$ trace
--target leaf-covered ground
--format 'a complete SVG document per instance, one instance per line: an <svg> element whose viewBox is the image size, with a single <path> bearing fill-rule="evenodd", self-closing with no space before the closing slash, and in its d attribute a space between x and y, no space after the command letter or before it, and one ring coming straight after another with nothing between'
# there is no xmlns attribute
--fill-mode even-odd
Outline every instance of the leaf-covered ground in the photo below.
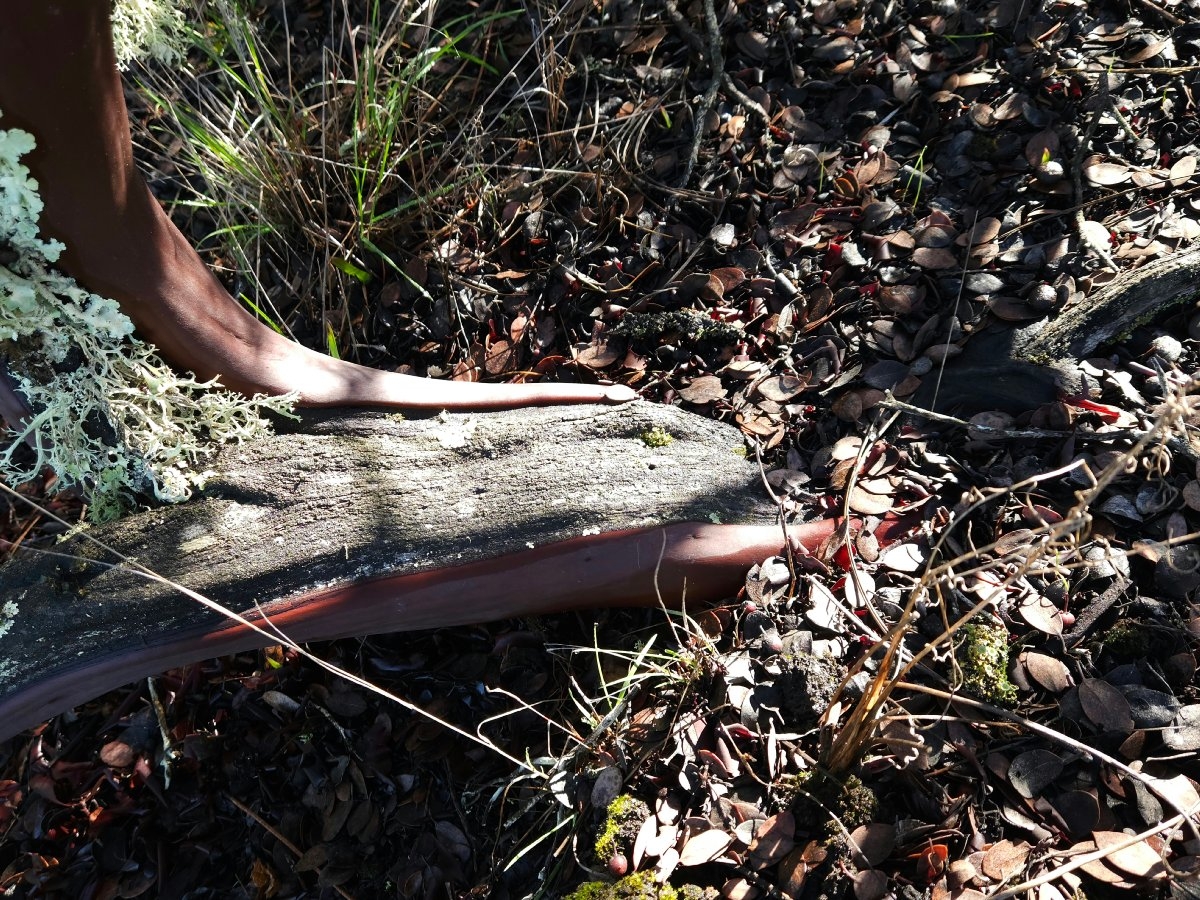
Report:
<svg viewBox="0 0 1200 900"><path fill-rule="evenodd" d="M397 25L413 11L320 1L258 5L234 25L207 10L189 73L143 71L129 76L140 151L155 188L234 290L277 327L361 362L446 378L611 380L741 427L785 516L911 516L913 537L885 548L868 535L815 555L763 561L725 606L677 615L610 612L336 643L317 652L416 704L421 714L364 692L281 650L209 662L112 693L0 747L0 889L31 897L560 897L969 898L1019 892L1043 900L1141 890L1192 897L1200 853L1200 693L1195 682L1200 496L1189 389L1200 319L1189 303L1121 324L1119 341L1086 360L1060 360L1072 388L1003 389L1004 357L980 353L991 334L1080 311L1115 274L1171 257L1200 236L1196 90L1200 85L1200 3L1184 2L691 2L523 5L453 2L422 8L419 25ZM2 532L14 544L46 544L43 519L10 505Z"/></svg>

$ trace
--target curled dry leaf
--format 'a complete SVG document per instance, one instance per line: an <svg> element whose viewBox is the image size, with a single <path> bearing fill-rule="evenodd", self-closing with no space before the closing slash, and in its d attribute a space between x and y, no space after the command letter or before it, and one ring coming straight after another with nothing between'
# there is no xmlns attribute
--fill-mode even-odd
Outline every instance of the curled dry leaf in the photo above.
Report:
<svg viewBox="0 0 1200 900"><path fill-rule="evenodd" d="M1052 656L1031 651L1027 651L1020 654L1019 661L1024 667L1031 679L1043 688L1054 693L1060 693L1070 687L1073 683L1070 673L1066 665L1060 660Z"/></svg>

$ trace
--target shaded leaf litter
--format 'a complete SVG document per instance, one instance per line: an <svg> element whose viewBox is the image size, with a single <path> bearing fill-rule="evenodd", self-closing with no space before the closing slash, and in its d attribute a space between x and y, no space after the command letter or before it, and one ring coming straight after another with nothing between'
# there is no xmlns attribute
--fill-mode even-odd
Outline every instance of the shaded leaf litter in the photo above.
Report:
<svg viewBox="0 0 1200 900"><path fill-rule="evenodd" d="M300 231L265 243L253 299L319 347L331 333L348 358L418 374L460 378L608 380L740 427L784 516L807 518L848 510L865 519L863 530L811 554L762 561L737 599L668 624L661 614L607 613L333 644L321 652L530 764L531 772L277 650L197 665L109 695L6 744L0 752L0 886L17 896L564 897L586 882L623 887L576 896L659 896L666 882L704 897L979 897L1034 879L1043 900L1140 888L1191 896L1200 836L1185 817L1199 801L1200 697L1195 681L1200 488L1187 377L1195 371L1200 318L1192 307L1167 308L1076 366L1082 390L1064 395L1000 395L993 379L942 382L942 365L1011 327L1052 320L1122 272L1171 255L1200 237L1196 172L1200 36L1194 3L1052 3L918 2L661 3L538 10L572 36L534 52L525 19L495 16L456 48L487 68L434 67L440 95L479 109L487 138L415 155L406 174L454 185L404 225L313 274ZM254 6L252 20L303 78L369 17L355 3ZM166 201L197 178L144 141L144 156ZM966 418L902 415L894 400L938 398L971 397ZM47 541L41 522L12 507L2 527L12 543ZM873 524L890 515L921 523L890 547L873 538ZM1164 410L1175 411L1173 438L1127 452ZM330 197L327 240L349 241L353 216ZM1056 529L1080 519L1079 494L1091 491L1086 530L1067 539ZM199 241L214 222L181 206L176 215ZM831 747L856 740L851 767L830 770ZM430 135L451 127L431 106ZM145 108L139 128L168 130Z"/></svg>

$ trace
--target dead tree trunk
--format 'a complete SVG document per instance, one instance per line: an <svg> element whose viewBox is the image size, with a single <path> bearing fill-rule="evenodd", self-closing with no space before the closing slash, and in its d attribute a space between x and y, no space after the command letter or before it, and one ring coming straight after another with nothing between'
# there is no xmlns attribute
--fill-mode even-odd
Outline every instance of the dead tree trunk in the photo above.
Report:
<svg viewBox="0 0 1200 900"><path fill-rule="evenodd" d="M231 643L220 636L223 621L168 585L143 578L97 542L242 613L261 609L295 625L297 640L481 620L520 613L520 597L512 594L496 608L457 609L454 580L446 581L442 607L432 618L396 603L393 620L316 626L290 614L316 593L392 576L445 571L472 572L470 564L593 535L675 522L771 523L774 511L761 486L758 467L737 453L743 442L734 428L668 407L638 403L615 407L553 407L411 419L379 413L307 414L301 430L227 449L216 459L207 489L186 504L149 510L74 537L46 555L22 554L0 569L0 596L19 608L0 644L0 732L11 733L141 675L263 641L242 633ZM651 447L641 437L656 428L672 437L667 446Z"/></svg>
<svg viewBox="0 0 1200 900"><path fill-rule="evenodd" d="M951 359L940 382L931 376L917 397L919 405L934 405L934 385L938 385L936 407L942 411L957 409L972 412L990 409L1006 409L1018 412L1055 399L1061 391L1074 394L1080 387L1073 363L1089 356L1138 327L1165 316L1171 309L1200 297L1200 249L1191 249L1125 272L1053 318L1017 328L1005 323L968 339L961 356Z"/></svg>

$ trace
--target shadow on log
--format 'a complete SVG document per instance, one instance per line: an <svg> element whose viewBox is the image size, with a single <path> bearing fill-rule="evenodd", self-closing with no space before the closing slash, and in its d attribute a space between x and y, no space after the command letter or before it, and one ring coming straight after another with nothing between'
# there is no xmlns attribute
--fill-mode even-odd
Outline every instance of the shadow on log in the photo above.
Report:
<svg viewBox="0 0 1200 900"><path fill-rule="evenodd" d="M171 587L142 577L91 541L92 537L162 576L252 617L259 608L297 641L475 622L537 612L656 602L655 587L677 604L686 581L689 598L697 600L734 592L746 567L784 543L755 464L737 454L743 440L734 428L668 407L639 403L622 406L553 407L411 419L371 412L307 414L299 430L222 451L206 490L185 504L146 511L72 538L48 554L24 553L0 568L0 596L15 601L19 612L0 644L0 733L8 735L130 680L195 660L269 642L201 607ZM668 445L650 448L640 437L654 428L672 435ZM755 523L753 528L714 528L713 523Z"/></svg>

